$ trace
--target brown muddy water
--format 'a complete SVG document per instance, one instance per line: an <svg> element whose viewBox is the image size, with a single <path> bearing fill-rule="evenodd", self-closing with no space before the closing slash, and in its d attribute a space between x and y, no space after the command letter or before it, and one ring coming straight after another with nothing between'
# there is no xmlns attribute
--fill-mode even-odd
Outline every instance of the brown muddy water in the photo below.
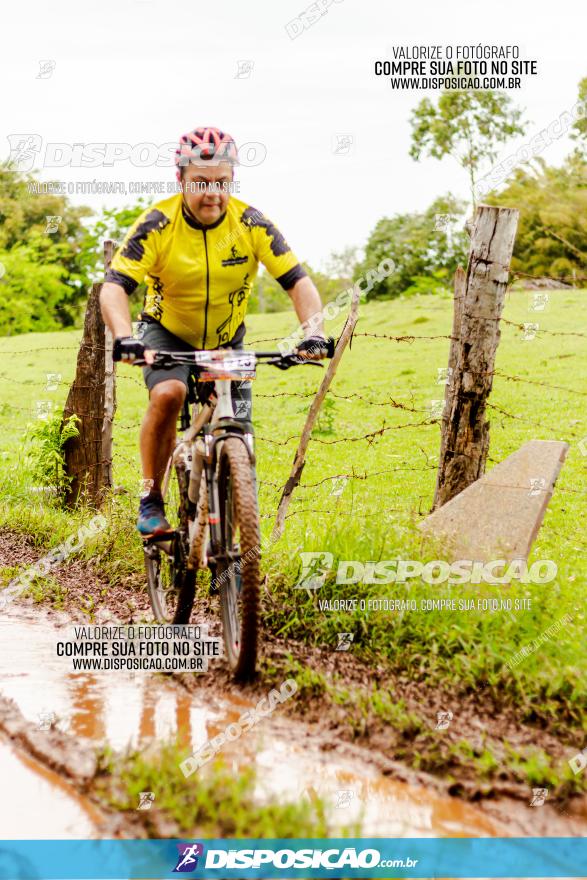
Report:
<svg viewBox="0 0 587 880"><path fill-rule="evenodd" d="M114 749L141 748L175 736L196 750L255 704L237 696L189 693L172 679L143 673L108 672L93 674L71 672L70 659L56 657L55 643L65 636L64 628L48 621L44 613L12 608L0 618L0 694L15 701L26 720L39 731L51 724L79 742L98 747L107 743ZM360 821L363 835L398 836L507 836L507 829L472 806L457 799L439 796L436 792L394 781L355 754L350 758L331 749L325 752L302 724L279 715L279 708L234 742L223 745L222 753L235 767L255 765L257 772L257 796L260 802L270 797L289 802L318 795L331 803L333 821L338 828ZM9 822L6 837L30 836L32 822L36 836L54 838L95 836L97 825L95 810L64 779L0 739L0 774L10 798L10 809L1 810ZM185 785L192 785L194 777L189 777Z"/></svg>

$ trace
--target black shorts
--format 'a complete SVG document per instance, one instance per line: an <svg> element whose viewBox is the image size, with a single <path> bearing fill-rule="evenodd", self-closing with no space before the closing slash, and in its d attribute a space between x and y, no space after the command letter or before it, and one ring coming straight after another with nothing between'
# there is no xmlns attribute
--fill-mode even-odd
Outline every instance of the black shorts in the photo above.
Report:
<svg viewBox="0 0 587 880"><path fill-rule="evenodd" d="M139 322L136 336L150 349L177 352L192 352L195 348L173 334L153 319L143 320ZM170 367L160 367L146 366L142 368L145 382L149 392L159 383L173 379L181 381L189 388L190 365L176 364ZM252 392L250 380L232 381L231 386L234 413L237 419L245 421L252 421ZM206 401L214 386L212 382L195 382L198 399L202 402ZM243 349L242 333L240 341L228 343L220 347L226 348Z"/></svg>

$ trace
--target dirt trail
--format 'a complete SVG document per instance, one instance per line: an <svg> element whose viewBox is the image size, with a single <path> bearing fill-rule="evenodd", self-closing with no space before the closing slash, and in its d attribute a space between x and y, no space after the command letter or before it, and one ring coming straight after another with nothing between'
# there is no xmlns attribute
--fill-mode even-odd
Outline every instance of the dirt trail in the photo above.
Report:
<svg viewBox="0 0 587 880"><path fill-rule="evenodd" d="M10 787L18 801L15 815L36 785L39 814L52 817L46 828L60 828L58 836L103 836L107 826L111 835L131 833L118 816L105 816L83 796L95 768L94 755L97 748L107 744L119 752L130 746L140 749L175 736L196 750L254 705L267 687L239 691L221 670L201 676L160 676L144 673L71 673L70 661L56 656L55 645L72 623L89 622L74 603L75 591L69 593L70 611L55 612L23 600L12 602L0 618L0 728L5 738L0 744L0 771L7 779L23 777L23 783ZM508 798L474 805L448 795L438 779L416 772L386 758L381 750L363 748L343 740L335 730L291 718L282 707L235 742L222 747L227 761L257 768L259 800L277 796L285 801L318 795L336 804L335 821L342 826L361 819L364 834L391 836L493 836L585 833L586 824L579 816L563 818L547 806L538 811ZM125 623L141 612L144 596L134 597L132 611L125 596L112 594L101 615ZM21 539L4 540L4 555L0 540L0 565L29 562L38 556ZM87 566L80 584L79 561L58 574L85 594L102 586L89 582ZM75 807L79 821L72 825L69 818Z"/></svg>

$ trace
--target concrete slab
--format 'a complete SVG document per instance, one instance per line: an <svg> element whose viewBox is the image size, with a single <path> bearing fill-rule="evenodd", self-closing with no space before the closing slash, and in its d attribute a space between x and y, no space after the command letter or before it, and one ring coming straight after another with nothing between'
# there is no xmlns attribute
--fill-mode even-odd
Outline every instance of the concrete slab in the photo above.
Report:
<svg viewBox="0 0 587 880"><path fill-rule="evenodd" d="M557 478L569 448L566 442L531 440L485 475L425 519L419 526L424 534L442 542L451 561L465 559L485 562L499 557L508 560L527 558L540 527Z"/></svg>

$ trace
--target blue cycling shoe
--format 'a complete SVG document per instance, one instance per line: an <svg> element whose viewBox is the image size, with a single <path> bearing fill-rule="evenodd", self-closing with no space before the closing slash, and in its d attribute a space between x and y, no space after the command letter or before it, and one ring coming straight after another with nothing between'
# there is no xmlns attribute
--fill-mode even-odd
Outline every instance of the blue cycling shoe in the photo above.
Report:
<svg viewBox="0 0 587 880"><path fill-rule="evenodd" d="M137 524L137 528L140 534L145 537L167 533L173 531L165 516L164 504L162 496L158 493L152 493L140 499L139 513Z"/></svg>

